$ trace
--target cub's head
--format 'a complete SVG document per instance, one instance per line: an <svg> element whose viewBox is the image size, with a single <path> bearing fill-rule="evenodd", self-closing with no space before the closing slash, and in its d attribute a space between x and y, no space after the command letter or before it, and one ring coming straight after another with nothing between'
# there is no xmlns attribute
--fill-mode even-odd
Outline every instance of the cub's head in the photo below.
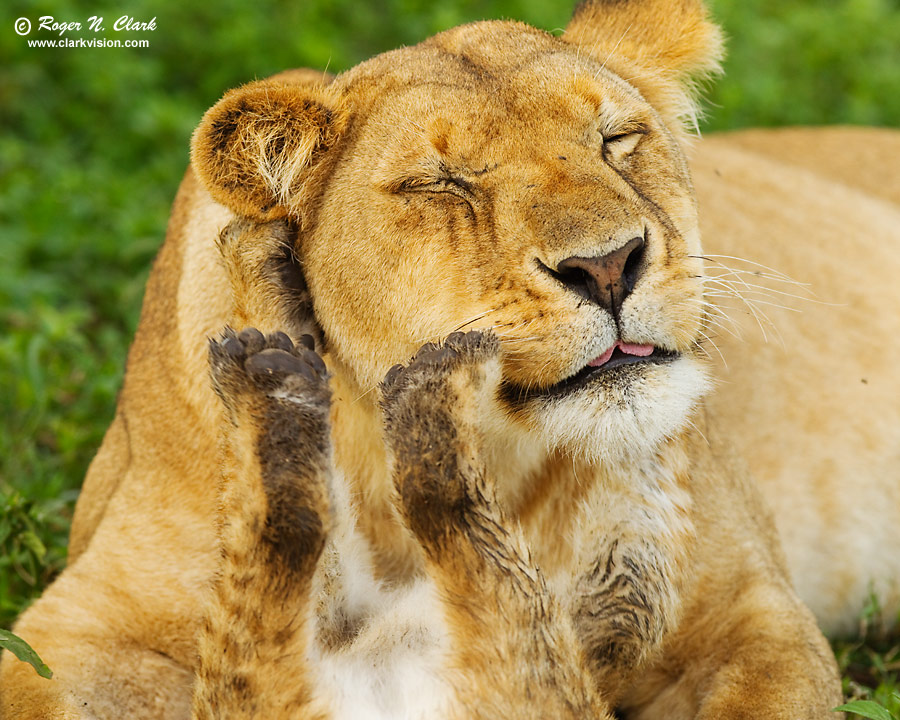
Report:
<svg viewBox="0 0 900 720"><path fill-rule="evenodd" d="M696 0L610 0L581 3L562 38L517 23L487 22L455 28L418 45L377 56L329 82L260 81L231 92L207 113L194 138L192 163L214 198L238 214L262 220L288 216L298 229L295 251L311 295L316 321L336 369L365 392L376 385L389 367L408 358L421 344L459 330L492 327L502 342L502 379L498 400L503 422L536 439L538 445L601 458L646 451L680 428L707 384L699 349L704 319L696 210L682 146L684 122L693 119L692 82L715 68L720 46L718 33Z"/></svg>

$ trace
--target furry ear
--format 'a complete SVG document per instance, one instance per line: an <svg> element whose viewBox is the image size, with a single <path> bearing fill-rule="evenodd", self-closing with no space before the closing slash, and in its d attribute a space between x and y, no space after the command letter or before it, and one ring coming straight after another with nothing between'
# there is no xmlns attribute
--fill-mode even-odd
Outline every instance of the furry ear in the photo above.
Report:
<svg viewBox="0 0 900 720"><path fill-rule="evenodd" d="M241 215L261 220L269 220L300 212L301 198L324 154L337 142L347 123L348 115L324 82L297 82L295 77L283 75L266 80L252 82L229 92L207 112L193 135L191 157L193 168L214 199Z"/></svg>
<svg viewBox="0 0 900 720"><path fill-rule="evenodd" d="M581 0L563 36L566 41L580 46L605 65L639 89L673 127L685 121L696 126L698 111L696 101L698 86L702 81L720 72L724 50L722 32L710 19L702 0Z"/></svg>

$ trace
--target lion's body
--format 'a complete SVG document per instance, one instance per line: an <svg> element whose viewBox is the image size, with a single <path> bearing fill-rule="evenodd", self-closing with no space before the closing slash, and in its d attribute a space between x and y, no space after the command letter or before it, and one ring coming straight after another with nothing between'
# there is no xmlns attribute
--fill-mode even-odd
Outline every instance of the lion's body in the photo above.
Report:
<svg viewBox="0 0 900 720"><path fill-rule="evenodd" d="M720 383L708 402L711 420L745 459L774 514L796 588L828 633L853 633L861 610L873 589L890 617L900 605L900 493L900 404L900 374L897 370L900 290L895 280L900 274L900 179L890 158L900 158L900 135L895 131L858 128L819 128L731 133L710 138L699 146L692 167L699 199L705 252L752 260L806 285L759 281L783 293L756 297L793 309L789 312L766 304L757 305L775 324L762 331L745 311L742 340L723 332L716 338L728 367L714 351Z"/></svg>
<svg viewBox="0 0 900 720"><path fill-rule="evenodd" d="M420 717L434 712L476 717L473 707L490 699L483 713L527 717L515 699L533 688L529 713L563 718L553 703L564 696L572 718L605 711L583 678L588 667L605 699L642 718L825 717L839 698L833 657L788 584L787 571L826 629L846 630L873 581L890 607L900 604L900 497L900 376L893 365L900 352L900 253L900 184L888 174L878 181L860 157L897 155L898 138L891 132L849 130L740 133L701 141L690 152L708 269L715 255L745 257L810 283L818 301L797 303L801 314L771 313L785 347L746 327L740 344L719 331L715 339L729 365L714 372L722 381L697 411L707 374L697 348L700 265L690 187L677 148L678 131L659 132L657 161L635 169L656 210L646 210L644 195L582 186L578 142L562 143L553 113L466 151L487 153L479 182L496 181L491 231L509 236L525 227L548 240L540 252L561 260L568 235L613 235L637 213L652 218L647 263L666 266L620 309L627 342L661 344L682 355L648 370L623 395L592 400L595 416L634 402L634 413L583 437L568 427L575 415L546 401L551 420L510 423L490 404L435 423L470 461L469 424L479 424L480 454L503 514L495 521L522 525L492 557L502 571L536 582L533 594L505 596L490 564L451 529L434 536L402 483L404 462L417 483L417 435L404 398L388 402L386 430L375 386L389 366L459 327L494 327L505 349L503 377L515 387L548 384L578 369L569 341L553 323L585 324L583 310L539 284L524 304L503 311L541 271L519 270L514 240L489 247L457 196L428 209L418 194L401 206L390 193L408 192L381 155L431 173L416 144L428 142L446 158L470 139L447 123L388 130L423 107L468 118L474 96L454 85L415 87L416 63L446 63L438 70L514 78L511 93L478 109L529 118L524 82L558 75L565 65L549 55L536 66L480 65L465 37L446 34L442 51L411 49L321 86L296 78L311 94L299 110L334 133L296 146L319 163L297 184L299 169L271 163L267 171L286 173L279 201L303 227L303 286L285 281L297 306L313 301L315 319L295 313L267 263L265 229L226 230L235 215L209 194L262 222L279 213L211 167L216 148L195 144L195 163L178 192L166 241L152 272L115 419L85 481L72 529L69 568L16 626L58 674L50 685L4 657L0 706L8 717L189 717L208 717L235 699L234 668L288 653L303 657L311 632L320 634L319 664L279 662L250 679L253 697L299 709L296 717L370 717ZM252 449L269 432L259 413L226 412L209 382L207 343L227 325L286 331L296 339L310 321L331 374L330 435L336 474L304 459L303 471L344 487L332 500L359 530L331 530L342 579L332 587L327 561L270 571L298 577L296 608L323 594L353 606L383 603L348 638L328 640L341 623L309 620L280 647L261 619L257 636L276 646L257 651L235 640L254 606L269 608L264 576L241 576L241 538L254 538L254 496L222 495L223 441L226 483L270 472ZM471 25L501 48L558 43L518 26ZM453 215L454 246L425 241L423 254L404 260L403 238L441 237L446 225L435 212ZM619 576L639 598L595 582L600 561L634 570ZM350 92L372 120L358 129L335 97ZM767 511L728 445L746 460L776 520L788 566ZM574 80L573 124L593 101L587 81ZM452 373L432 386L470 407ZM204 126L217 138L238 126L233 114ZM485 622L466 625L462 608L481 599ZM248 526L229 535L229 507L246 510ZM549 615L538 631L515 617L534 618L533 595ZM532 660L534 675L516 676L517 651ZM287 191L315 195L316 203L290 206ZM461 582L473 596L440 606ZM612 82L607 90L627 107L631 92ZM682 109L678 98L659 111L668 123ZM241 648L232 664L213 661L234 646ZM454 51L471 67L447 69ZM216 600L210 605L207 587L218 572ZM654 233L672 233L666 255ZM528 203L535 211L523 225L517 216ZM266 97L296 91L265 85ZM614 197L608 217L592 214ZM372 709L393 693L395 707ZM535 161L542 148L559 161ZM521 173L504 180L504 162Z"/></svg>

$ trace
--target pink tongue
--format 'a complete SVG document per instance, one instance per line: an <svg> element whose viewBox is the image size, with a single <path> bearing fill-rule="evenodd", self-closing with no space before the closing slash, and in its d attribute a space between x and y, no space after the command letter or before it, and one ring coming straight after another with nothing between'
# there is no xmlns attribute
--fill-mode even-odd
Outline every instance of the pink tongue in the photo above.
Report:
<svg viewBox="0 0 900 720"><path fill-rule="evenodd" d="M592 367L599 367L605 364L611 357L616 347L625 354L643 357L648 356L653 352L655 346L646 344L629 344L618 341L611 347L602 354L587 364Z"/></svg>
<svg viewBox="0 0 900 720"><path fill-rule="evenodd" d="M643 344L630 344L618 342L618 346L621 351L626 354L644 357L652 354L654 347L653 345Z"/></svg>
<svg viewBox="0 0 900 720"><path fill-rule="evenodd" d="M615 345L611 347L601 355L596 358L587 364L592 367L597 367L601 366L607 362L610 358L616 346Z"/></svg>

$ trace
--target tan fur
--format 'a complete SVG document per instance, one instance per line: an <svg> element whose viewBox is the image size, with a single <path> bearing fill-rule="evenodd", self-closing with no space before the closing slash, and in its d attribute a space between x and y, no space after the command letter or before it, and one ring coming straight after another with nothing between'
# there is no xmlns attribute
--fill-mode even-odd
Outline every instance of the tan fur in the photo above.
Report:
<svg viewBox="0 0 900 720"><path fill-rule="evenodd" d="M898 188L855 159L898 152L896 134L862 130L749 133L706 139L685 160L680 119L691 116L691 82L714 68L720 51L717 31L693 1L583 2L562 40L517 23L478 23L375 58L332 80L304 70L230 91L205 117L150 281L115 420L88 474L73 525L70 566L15 626L57 673L49 683L7 655L0 666L0 711L8 718L154 717L199 717L385 717L378 703L393 703L393 717L603 717L614 704L626 718L826 718L841 698L834 658L790 580L828 629L848 628L871 580L895 609L900 568L888 549L899 542L897 337ZM206 343L230 325L311 337L331 373L328 416L303 414L324 386L233 381L209 383ZM815 283L818 301L779 321L784 349L749 331L741 344L715 331L723 260L714 254L745 257ZM549 272L567 258L606 254L638 235L645 239L637 282L614 318ZM675 360L623 366L558 399L540 393L580 370L618 339L680 353ZM272 562L271 545L299 530L291 521L267 536L268 519L298 510L320 519L321 538L294 564ZM459 330L483 330L487 345L466 349L458 338L414 352ZM713 368L707 336L714 333L729 368ZM306 373L283 356L272 378ZM408 364L379 385L394 363Z"/></svg>
<svg viewBox="0 0 900 720"><path fill-rule="evenodd" d="M717 338L728 368L713 350L719 383L708 410L746 460L774 512L795 587L829 634L855 632L860 609L874 589L889 618L895 618L900 604L900 557L890 549L900 547L900 404L900 378L896 364L900 318L897 313L900 234L900 179L893 170L900 155L900 136L896 131L856 128L746 131L708 139L696 155L694 166L706 252L746 258L783 273L806 286L768 280L764 268L722 258L720 262L764 274L745 279L781 292L755 297L791 309L785 312L772 305L756 305L771 317L779 336L763 321L769 343L746 308L728 312L739 321L744 341L722 331ZM749 393L741 389L750 385L766 392ZM786 204L780 198L797 196L799 200ZM710 275L724 270L711 264Z"/></svg>

